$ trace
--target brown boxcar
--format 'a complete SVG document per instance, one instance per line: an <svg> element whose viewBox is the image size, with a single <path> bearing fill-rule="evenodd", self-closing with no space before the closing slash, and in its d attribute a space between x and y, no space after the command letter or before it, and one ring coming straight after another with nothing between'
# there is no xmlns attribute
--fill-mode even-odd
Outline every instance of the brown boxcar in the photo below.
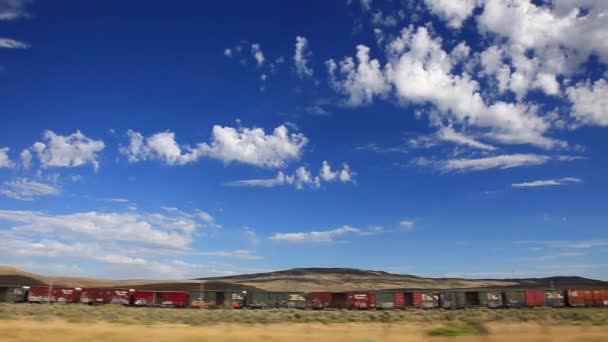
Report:
<svg viewBox="0 0 608 342"><path fill-rule="evenodd" d="M352 309L374 309L376 305L376 294L373 292L347 292L347 308Z"/></svg>
<svg viewBox="0 0 608 342"><path fill-rule="evenodd" d="M604 306L608 307L608 290L594 290L593 293L594 302L594 306Z"/></svg>
<svg viewBox="0 0 608 342"><path fill-rule="evenodd" d="M130 303L130 299L131 293L135 290L123 289L101 288L83 288L80 294L80 303L87 304L118 304L127 305Z"/></svg>
<svg viewBox="0 0 608 342"><path fill-rule="evenodd" d="M35 303L38 302L46 302L67 304L68 303L74 303L78 302L80 288L57 287L39 286L30 286L28 293L27 301Z"/></svg>
<svg viewBox="0 0 608 342"><path fill-rule="evenodd" d="M545 304L545 291L543 290L525 290L525 301L527 306L544 306Z"/></svg>
<svg viewBox="0 0 608 342"><path fill-rule="evenodd" d="M575 289L577 290L567 290L567 300L569 306L593 306L594 304L593 291L587 290Z"/></svg>
<svg viewBox="0 0 608 342"><path fill-rule="evenodd" d="M428 292L412 292L411 297L412 301L411 302L413 307L424 308L433 308L439 306L439 294L426 291ZM408 294L407 292L405 297L407 298ZM407 304L408 300L406 299Z"/></svg>
<svg viewBox="0 0 608 342"><path fill-rule="evenodd" d="M331 292L310 292L308 295L308 304L310 308L316 309L320 309L329 308L332 303L332 297L333 297Z"/></svg>

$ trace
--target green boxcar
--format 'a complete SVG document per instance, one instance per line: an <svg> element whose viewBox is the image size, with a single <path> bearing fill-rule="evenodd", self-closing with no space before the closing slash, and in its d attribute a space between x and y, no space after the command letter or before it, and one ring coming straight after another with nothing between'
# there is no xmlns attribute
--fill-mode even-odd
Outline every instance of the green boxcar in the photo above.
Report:
<svg viewBox="0 0 608 342"><path fill-rule="evenodd" d="M14 303L25 302L27 294L27 289L23 287L19 286L5 286L0 288L0 302L5 302Z"/></svg>
<svg viewBox="0 0 608 342"><path fill-rule="evenodd" d="M503 306L503 302L502 293L499 291L480 291L479 294L479 305L492 308L496 308L501 307Z"/></svg>
<svg viewBox="0 0 608 342"><path fill-rule="evenodd" d="M195 307L224 308L240 308L244 306L245 294L243 291L191 291L190 293L189 302L190 306Z"/></svg>
<svg viewBox="0 0 608 342"><path fill-rule="evenodd" d="M302 292L266 292L256 291L254 292L247 292L246 298L247 306L254 308L306 308L306 293Z"/></svg>
<svg viewBox="0 0 608 342"><path fill-rule="evenodd" d="M465 307L466 302L465 297L465 292L440 292L440 306L443 308L461 308Z"/></svg>
<svg viewBox="0 0 608 342"><path fill-rule="evenodd" d="M504 294L504 305L508 307L521 307L526 306L526 299L524 290L511 290L509 291L505 291Z"/></svg>
<svg viewBox="0 0 608 342"><path fill-rule="evenodd" d="M381 309L390 309L394 308L395 304L395 299L394 301L395 296L394 292L376 292L376 308Z"/></svg>

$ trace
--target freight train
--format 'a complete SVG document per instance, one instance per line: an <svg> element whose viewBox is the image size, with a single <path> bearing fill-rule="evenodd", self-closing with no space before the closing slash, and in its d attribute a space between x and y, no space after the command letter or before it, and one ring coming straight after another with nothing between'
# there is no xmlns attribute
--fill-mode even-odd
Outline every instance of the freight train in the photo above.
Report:
<svg viewBox="0 0 608 342"><path fill-rule="evenodd" d="M526 307L608 307L608 290L574 289L565 290L547 289L477 289L439 290L421 289L397 291L308 292L244 291L233 290L211 291L164 291L115 288L96 288L29 286L0 286L0 302L58 303L65 304L118 304L134 306L153 307L229 308L251 308L344 309L396 309L419 308L427 309L436 308L452 309L474 307L503 308Z"/></svg>

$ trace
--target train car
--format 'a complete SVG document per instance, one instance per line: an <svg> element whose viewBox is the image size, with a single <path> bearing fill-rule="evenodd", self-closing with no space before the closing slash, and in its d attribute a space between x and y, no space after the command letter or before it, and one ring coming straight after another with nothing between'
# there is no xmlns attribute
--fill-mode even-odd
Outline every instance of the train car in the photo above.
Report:
<svg viewBox="0 0 608 342"><path fill-rule="evenodd" d="M440 292L440 307L448 309L463 308L466 306L465 292L457 291L453 291L449 292Z"/></svg>
<svg viewBox="0 0 608 342"><path fill-rule="evenodd" d="M546 304L546 295L544 290L526 290L524 291L525 297L525 302L526 306L532 307L539 306L545 306Z"/></svg>
<svg viewBox="0 0 608 342"><path fill-rule="evenodd" d="M569 306L573 307L584 306L594 306L595 303L594 298L594 291L588 290L577 289L575 290L568 290L566 293L566 298Z"/></svg>
<svg viewBox="0 0 608 342"><path fill-rule="evenodd" d="M546 306L555 307L562 307L566 304L564 292L563 290L545 290L544 293L545 297L545 301L544 305Z"/></svg>
<svg viewBox="0 0 608 342"><path fill-rule="evenodd" d="M62 287L34 286L31 286L28 291L27 301L31 303L61 303L59 304L77 303L79 299L80 288Z"/></svg>
<svg viewBox="0 0 608 342"><path fill-rule="evenodd" d="M593 290L593 294L594 306L603 307L608 307L608 290Z"/></svg>
<svg viewBox="0 0 608 342"><path fill-rule="evenodd" d="M376 309L376 292L348 292L346 297L347 303L347 309Z"/></svg>
<svg viewBox="0 0 608 342"><path fill-rule="evenodd" d="M504 305L507 307L525 307L526 305L526 292L523 290L508 290L504 292Z"/></svg>
<svg viewBox="0 0 608 342"><path fill-rule="evenodd" d="M503 307L504 305L502 292L498 291L485 290L479 292L478 295L479 301L479 305L484 307L495 308Z"/></svg>
<svg viewBox="0 0 608 342"><path fill-rule="evenodd" d="M189 306L188 297L189 299L189 293L184 291L160 291L155 293L160 299L160 306L179 307L185 307Z"/></svg>
<svg viewBox="0 0 608 342"><path fill-rule="evenodd" d="M21 303L26 301L27 297L27 292L30 287L24 286L0 286L0 302L15 303Z"/></svg>
<svg viewBox="0 0 608 342"><path fill-rule="evenodd" d="M298 308L302 309L306 308L306 292L292 292L254 291L246 293L246 306L253 308Z"/></svg>
<svg viewBox="0 0 608 342"><path fill-rule="evenodd" d="M315 309L322 309L331 307L333 296L331 292L322 292L316 291L318 292L310 292L308 295L308 307Z"/></svg>
<svg viewBox="0 0 608 342"><path fill-rule="evenodd" d="M374 292L352 291L354 292L310 292L308 295L308 307L315 309L323 309L327 308L338 309L374 309L376 306L376 293Z"/></svg>
<svg viewBox="0 0 608 342"><path fill-rule="evenodd" d="M229 291L190 291L189 305L193 307L202 308L241 308L245 306L246 291L241 291L231 290Z"/></svg>
<svg viewBox="0 0 608 342"><path fill-rule="evenodd" d="M119 304L126 305L130 304L131 294L136 290L123 289L101 288L83 288L80 294L80 303L92 305L97 304Z"/></svg>
<svg viewBox="0 0 608 342"><path fill-rule="evenodd" d="M130 304L137 306L152 306L175 307L185 307L189 305L189 293L182 291L158 291L136 290L131 293Z"/></svg>
<svg viewBox="0 0 608 342"><path fill-rule="evenodd" d="M376 294L376 309L400 309L404 308L405 304L405 295L403 292L379 291Z"/></svg>
<svg viewBox="0 0 608 342"><path fill-rule="evenodd" d="M439 294L435 292L431 291L414 291L410 292L404 292L404 307L423 308L434 308L439 307Z"/></svg>

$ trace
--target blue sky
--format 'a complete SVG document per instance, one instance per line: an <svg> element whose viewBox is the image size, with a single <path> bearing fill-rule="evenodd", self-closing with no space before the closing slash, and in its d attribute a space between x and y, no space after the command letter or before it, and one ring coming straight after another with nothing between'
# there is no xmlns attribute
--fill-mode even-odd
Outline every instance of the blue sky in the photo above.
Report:
<svg viewBox="0 0 608 342"><path fill-rule="evenodd" d="M430 276L505 277L576 275L608 279L607 193L608 59L608 5L603 1L460 0L392 1L365 0L292 2L288 7L279 1L210 3L194 1L105 2L0 0L0 92L2 99L0 141L0 262L40 273L105 277L187 278L312 266L342 266Z"/></svg>

